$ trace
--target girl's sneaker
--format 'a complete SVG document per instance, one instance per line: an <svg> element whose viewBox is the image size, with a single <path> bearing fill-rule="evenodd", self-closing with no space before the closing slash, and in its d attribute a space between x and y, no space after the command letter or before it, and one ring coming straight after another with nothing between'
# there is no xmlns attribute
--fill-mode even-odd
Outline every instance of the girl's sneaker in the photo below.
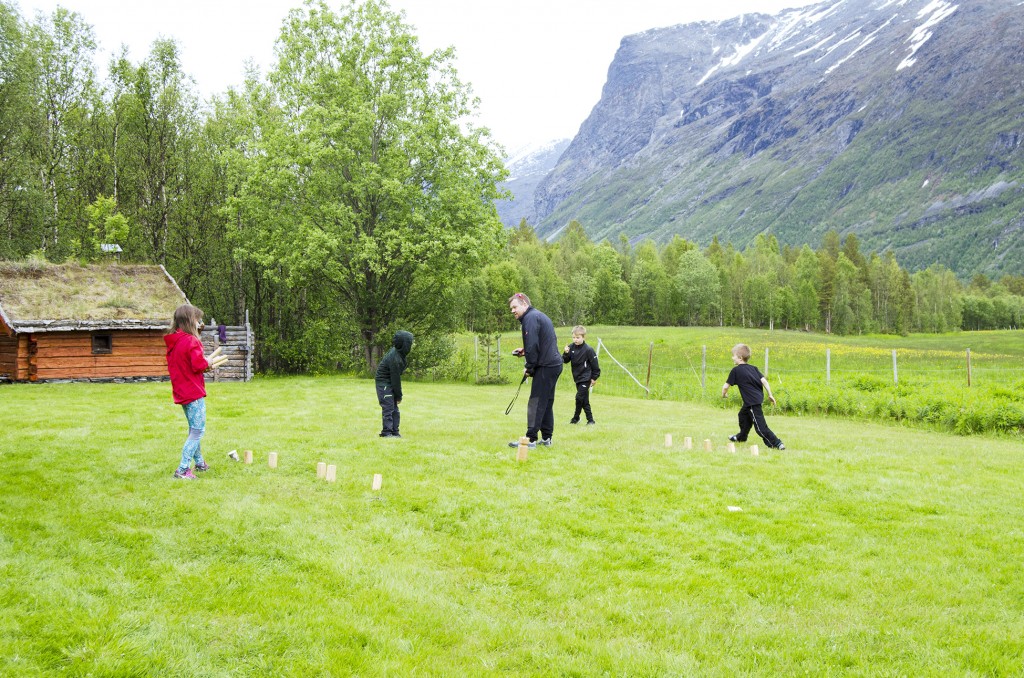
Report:
<svg viewBox="0 0 1024 678"><path fill-rule="evenodd" d="M194 468L194 472L204 472L210 469L208 464L204 462L196 464Z"/></svg>
<svg viewBox="0 0 1024 678"><path fill-rule="evenodd" d="M190 480L195 480L196 478L191 469L186 469L183 471L179 469L175 471L174 476L175 479Z"/></svg>

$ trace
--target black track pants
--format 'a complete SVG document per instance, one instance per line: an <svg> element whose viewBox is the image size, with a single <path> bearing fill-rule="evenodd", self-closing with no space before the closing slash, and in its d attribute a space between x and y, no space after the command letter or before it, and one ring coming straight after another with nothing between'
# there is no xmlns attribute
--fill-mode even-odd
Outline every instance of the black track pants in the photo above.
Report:
<svg viewBox="0 0 1024 678"><path fill-rule="evenodd" d="M562 364L551 367L535 367L532 379L530 397L527 408L528 427L526 434L531 441L536 441L539 431L542 439L551 438L554 426L553 403L558 379L562 371Z"/></svg>

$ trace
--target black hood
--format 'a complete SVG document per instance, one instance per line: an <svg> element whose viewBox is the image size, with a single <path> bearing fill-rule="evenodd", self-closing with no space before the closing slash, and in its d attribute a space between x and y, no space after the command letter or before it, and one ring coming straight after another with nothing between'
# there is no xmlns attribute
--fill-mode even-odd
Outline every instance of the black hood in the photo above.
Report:
<svg viewBox="0 0 1024 678"><path fill-rule="evenodd" d="M411 349L414 339L413 334L407 331L397 331L393 338L393 347L401 354L403 358L407 356Z"/></svg>

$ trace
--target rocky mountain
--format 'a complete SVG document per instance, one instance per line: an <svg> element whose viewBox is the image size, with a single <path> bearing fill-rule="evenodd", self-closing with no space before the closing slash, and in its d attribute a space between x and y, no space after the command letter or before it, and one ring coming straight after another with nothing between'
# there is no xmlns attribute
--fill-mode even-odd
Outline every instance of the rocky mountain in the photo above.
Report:
<svg viewBox="0 0 1024 678"><path fill-rule="evenodd" d="M663 241L677 234L705 245L715 236L742 247L760 233L774 233L782 243L817 245L827 230L856 234L865 249L892 249L902 264L913 269L940 262L962 273L1024 273L1024 3L1017 0L839 0L769 15L751 14L720 22L703 22L652 30L624 38L610 68L601 99L550 173L535 188L533 222L541 235L554 233L576 218L595 240L619 235Z"/></svg>
<svg viewBox="0 0 1024 678"><path fill-rule="evenodd" d="M569 138L520 148L504 161L510 175L509 179L503 184L503 188L511 192L513 199L496 201L496 205L501 222L509 228L517 227L523 218L532 224L535 220L533 201L536 186L555 166L559 158L571 142Z"/></svg>

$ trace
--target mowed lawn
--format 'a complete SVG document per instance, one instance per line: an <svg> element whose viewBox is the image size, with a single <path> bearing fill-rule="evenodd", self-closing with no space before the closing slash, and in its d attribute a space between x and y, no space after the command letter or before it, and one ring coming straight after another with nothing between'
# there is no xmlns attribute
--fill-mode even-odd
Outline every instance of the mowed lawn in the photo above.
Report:
<svg viewBox="0 0 1024 678"><path fill-rule="evenodd" d="M555 443L518 464L506 443L523 433L528 384L509 417L502 414L516 387L406 383L401 440L379 440L379 411L370 380L331 378L262 378L247 384L210 384L204 452L213 469L193 483L171 479L187 427L180 408L171 404L168 384L0 385L0 676L621 675L625 676L848 675L878 676L1021 675L1024 658L1024 449L1014 440L947 435L840 419L767 415L789 450L726 451L736 413L700 405L593 395L597 427L570 426L572 385L564 378L556 403ZM337 464L337 483L316 478L317 461ZM252 466L225 459L230 449L255 451ZM374 473L383 474L382 491L370 490ZM279 469L267 468L267 453L279 454ZM681 449L684 436L694 438L695 450Z"/></svg>

